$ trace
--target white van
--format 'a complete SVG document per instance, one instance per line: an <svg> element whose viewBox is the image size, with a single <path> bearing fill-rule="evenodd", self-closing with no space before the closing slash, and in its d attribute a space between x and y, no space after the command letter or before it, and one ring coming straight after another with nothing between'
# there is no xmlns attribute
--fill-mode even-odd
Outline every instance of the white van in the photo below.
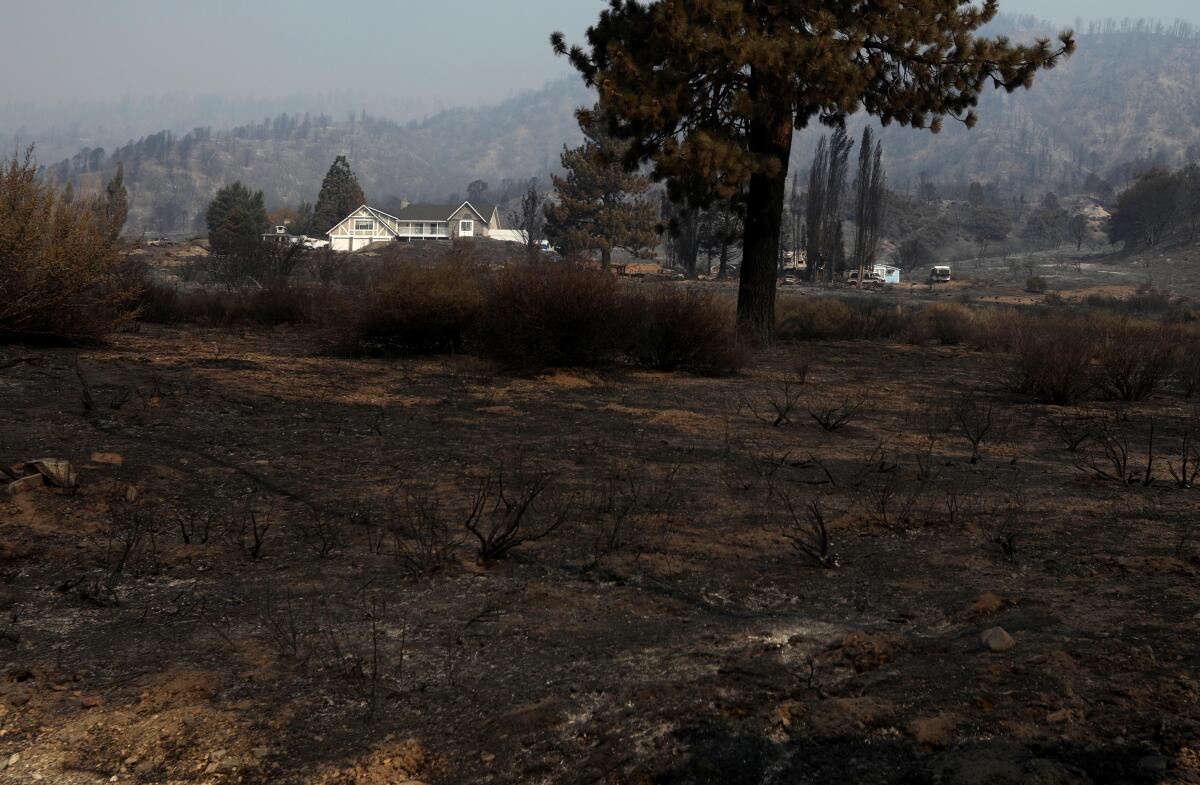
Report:
<svg viewBox="0 0 1200 785"><path fill-rule="evenodd" d="M931 283L946 282L951 281L951 268L948 266L934 266L931 270L929 279Z"/></svg>

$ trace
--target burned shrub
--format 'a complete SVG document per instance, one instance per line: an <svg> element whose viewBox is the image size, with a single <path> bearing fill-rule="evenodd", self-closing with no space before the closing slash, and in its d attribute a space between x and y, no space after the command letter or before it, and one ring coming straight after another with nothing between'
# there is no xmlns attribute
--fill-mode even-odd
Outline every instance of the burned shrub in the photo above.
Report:
<svg viewBox="0 0 1200 785"><path fill-rule="evenodd" d="M839 557L833 550L833 542L828 530L824 510L819 500L809 501L801 511L788 496L782 495L781 502L789 517L784 526L784 534L795 551L815 566L825 569L836 569L840 566Z"/></svg>
<svg viewBox="0 0 1200 785"><path fill-rule="evenodd" d="M1098 420L1091 449L1077 465L1080 469L1091 474L1097 479L1116 483L1126 486L1150 487L1155 482L1154 473L1155 425L1153 421L1149 423L1143 462L1139 454L1138 439L1132 425L1124 427L1116 420Z"/></svg>
<svg viewBox="0 0 1200 785"><path fill-rule="evenodd" d="M904 331L906 340L912 343L921 344L931 340L941 345L956 345L966 343L973 334L975 321L973 312L966 306L955 303L935 303L913 313Z"/></svg>
<svg viewBox="0 0 1200 785"><path fill-rule="evenodd" d="M543 471L528 471L519 464L510 472L498 468L481 482L470 503L470 512L464 520L464 527L479 543L478 559L485 563L503 559L514 549L526 543L542 539L556 531L568 521L572 511L569 501L547 492L551 485L551 474Z"/></svg>
<svg viewBox="0 0 1200 785"><path fill-rule="evenodd" d="M590 559L584 569L593 570L609 557L624 551L631 551L639 556L653 547L656 541L661 541L669 531L679 500L675 488L679 466L673 466L658 474L637 470L620 471L608 477L590 503L588 512L594 523Z"/></svg>
<svg viewBox="0 0 1200 785"><path fill-rule="evenodd" d="M462 543L462 535L451 516L444 511L439 501L427 492L406 492L395 500L393 519L390 528L395 558L405 573L415 577L435 574L453 561L455 551ZM481 497L474 497L467 515L468 520L480 513Z"/></svg>
<svg viewBox="0 0 1200 785"><path fill-rule="evenodd" d="M959 396L951 407L951 412L960 432L971 446L970 464L977 464L981 457L980 447L984 440L994 435L998 420L992 400L983 398L974 392L968 392Z"/></svg>
<svg viewBox="0 0 1200 785"><path fill-rule="evenodd" d="M824 430L828 432L834 432L840 429L854 419L865 405L867 400L866 392L860 392L838 397L830 395L817 396L813 398L807 408L808 414Z"/></svg>
<svg viewBox="0 0 1200 785"><path fill-rule="evenodd" d="M780 339L812 340L846 338L851 337L854 314L850 306L844 301L834 298L823 297L798 300L791 300L780 303L780 313L776 333Z"/></svg>
<svg viewBox="0 0 1200 785"><path fill-rule="evenodd" d="M488 288L483 302L479 337L482 350L510 367L530 370L558 366L594 366L611 362L621 355L628 344L628 326L616 280L609 273L576 265L537 262L513 265L496 275Z"/></svg>
<svg viewBox="0 0 1200 785"><path fill-rule="evenodd" d="M737 341L732 310L724 299L710 292L659 286L651 294L639 293L628 297L629 325L629 352L635 361L646 367L666 371L679 369L708 374L733 374L745 365L747 352Z"/></svg>
<svg viewBox="0 0 1200 785"><path fill-rule="evenodd" d="M1015 331L1011 356L1010 383L1014 390L1032 395L1045 402L1060 405L1068 405L1076 402L1091 389L1091 364L1096 352L1094 330L1087 320L1065 314L1055 314L1041 318L1023 318Z"/></svg>
<svg viewBox="0 0 1200 785"><path fill-rule="evenodd" d="M1095 378L1097 386L1111 398L1128 401L1141 401L1153 394L1173 371L1178 363L1180 352L1179 334L1176 330L1160 325L1134 322L1128 319L1104 319L1099 321L1100 334L1096 356Z"/></svg>
<svg viewBox="0 0 1200 785"><path fill-rule="evenodd" d="M453 257L425 264L390 261L378 274L368 287L363 300L352 317L349 327L348 349L354 353L373 355L405 355L459 352L464 350L477 327L484 296L486 271L469 259Z"/></svg>

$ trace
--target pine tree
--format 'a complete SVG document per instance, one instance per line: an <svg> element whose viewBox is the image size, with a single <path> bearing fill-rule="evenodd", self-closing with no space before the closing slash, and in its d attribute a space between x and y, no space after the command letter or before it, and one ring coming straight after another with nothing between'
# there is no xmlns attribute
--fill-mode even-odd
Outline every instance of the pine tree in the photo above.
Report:
<svg viewBox="0 0 1200 785"><path fill-rule="evenodd" d="M860 108L886 122L936 130L946 114L973 125L978 97L988 84L1009 90L1030 86L1035 75L1075 49L1072 35L1064 32L1057 48L1044 38L1028 46L974 35L999 12L996 0L974 5L962 0L906 0L902 2L808 2L800 0L613 0L587 34L588 47L568 50L560 33L551 37L555 52L568 55L589 86L597 87L610 132L630 142L626 165L653 161L653 174L675 191L689 191L689 202L701 206L745 189L744 254L738 300L738 322L755 340L771 340L774 324L777 253L793 134L815 120L835 127Z"/></svg>
<svg viewBox="0 0 1200 785"><path fill-rule="evenodd" d="M111 238L115 240L120 234L126 222L128 211L128 195L123 183L124 173L124 162L118 162L115 174L106 186L104 196L98 203L99 214L103 223L108 226Z"/></svg>
<svg viewBox="0 0 1200 785"><path fill-rule="evenodd" d="M593 113L580 113L580 125L585 137L585 144L575 149L564 148L560 159L566 176L552 176L559 201L546 206L546 237L566 255L595 251L600 253L603 266L609 268L613 248L623 248L639 255L657 244L658 207L645 195L650 185L649 178L625 170L621 163L628 146L606 133L604 126Z"/></svg>
<svg viewBox="0 0 1200 785"><path fill-rule="evenodd" d="M262 235L268 224L262 191L251 192L238 181L219 190L207 208L206 219L211 253L221 256L239 256L252 255L260 249L262 244Z"/></svg>
<svg viewBox="0 0 1200 785"><path fill-rule="evenodd" d="M330 168L323 181L312 217L312 227L317 233L325 234L348 215L366 202L363 190L351 169L345 156L337 156Z"/></svg>

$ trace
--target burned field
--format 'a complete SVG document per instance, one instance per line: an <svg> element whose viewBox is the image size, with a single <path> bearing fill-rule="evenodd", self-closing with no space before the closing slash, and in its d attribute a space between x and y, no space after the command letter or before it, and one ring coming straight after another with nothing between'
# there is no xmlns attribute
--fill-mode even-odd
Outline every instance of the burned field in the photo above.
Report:
<svg viewBox="0 0 1200 785"><path fill-rule="evenodd" d="M1004 356L945 346L856 341L786 342L755 357L754 367L728 379L622 369L508 375L470 356L358 361L322 354L305 331L142 327L93 350L26 350L29 360L0 371L0 460L69 459L79 475L77 488L36 488L0 498L4 611L0 781L326 783L1200 783L1200 532L1195 532L1196 401L1167 386L1141 402L1050 406L1006 389Z"/></svg>

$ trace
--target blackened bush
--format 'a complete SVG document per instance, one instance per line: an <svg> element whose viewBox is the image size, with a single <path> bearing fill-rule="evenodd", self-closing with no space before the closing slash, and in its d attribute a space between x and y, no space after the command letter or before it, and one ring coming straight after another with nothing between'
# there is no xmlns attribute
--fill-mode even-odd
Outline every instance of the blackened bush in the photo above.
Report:
<svg viewBox="0 0 1200 785"><path fill-rule="evenodd" d="M350 320L349 348L352 352L373 355L395 355L449 353L463 351L478 325L484 299L485 271L469 259L453 257L432 263L390 262L378 275Z"/></svg>
<svg viewBox="0 0 1200 785"><path fill-rule="evenodd" d="M1025 283L1025 291L1031 293L1044 293L1048 290L1048 285L1045 279L1039 276L1029 276Z"/></svg>
<svg viewBox="0 0 1200 785"><path fill-rule="evenodd" d="M942 345L954 345L966 343L974 335L975 320L973 312L964 305L953 303L935 303L913 313L904 329L908 342L920 344L933 340Z"/></svg>
<svg viewBox="0 0 1200 785"><path fill-rule="evenodd" d="M231 291L224 289L202 289L184 290L158 282L145 282L133 301L139 321L171 325L188 324L216 327L276 326L286 324L298 325L321 321L333 307L332 296L304 286L287 285L263 289L247 289Z"/></svg>
<svg viewBox="0 0 1200 785"><path fill-rule="evenodd" d="M628 345L629 330L623 301L614 277L606 272L566 263L526 262L512 265L495 275L486 291L480 323L479 338L482 350L507 366L529 370L557 366L595 366L615 360Z"/></svg>
<svg viewBox="0 0 1200 785"><path fill-rule="evenodd" d="M812 340L850 338L854 330L854 313L848 304L840 299L824 297L786 300L780 303L780 311L776 334L781 339Z"/></svg>
<svg viewBox="0 0 1200 785"><path fill-rule="evenodd" d="M1097 386L1111 398L1128 401L1140 401L1150 396L1174 371L1179 363L1181 338L1179 331L1165 325L1133 321L1127 318L1103 318L1097 320L1099 335L1095 376Z"/></svg>
<svg viewBox="0 0 1200 785"><path fill-rule="evenodd" d="M1091 387L1091 364L1096 352L1096 335L1093 325L1087 320L1067 314L1054 314L1039 318L1031 317L1020 318L1013 335L1012 360L1010 383L1015 390L1033 395L1049 404L1068 405L1077 402Z"/></svg>
<svg viewBox="0 0 1200 785"><path fill-rule="evenodd" d="M726 300L709 292L671 287L658 287L651 293L635 293L628 296L630 336L629 353L635 361L646 367L667 371L682 369L699 373L718 374L735 373L743 367L747 359L746 350L737 342L732 308Z"/></svg>

